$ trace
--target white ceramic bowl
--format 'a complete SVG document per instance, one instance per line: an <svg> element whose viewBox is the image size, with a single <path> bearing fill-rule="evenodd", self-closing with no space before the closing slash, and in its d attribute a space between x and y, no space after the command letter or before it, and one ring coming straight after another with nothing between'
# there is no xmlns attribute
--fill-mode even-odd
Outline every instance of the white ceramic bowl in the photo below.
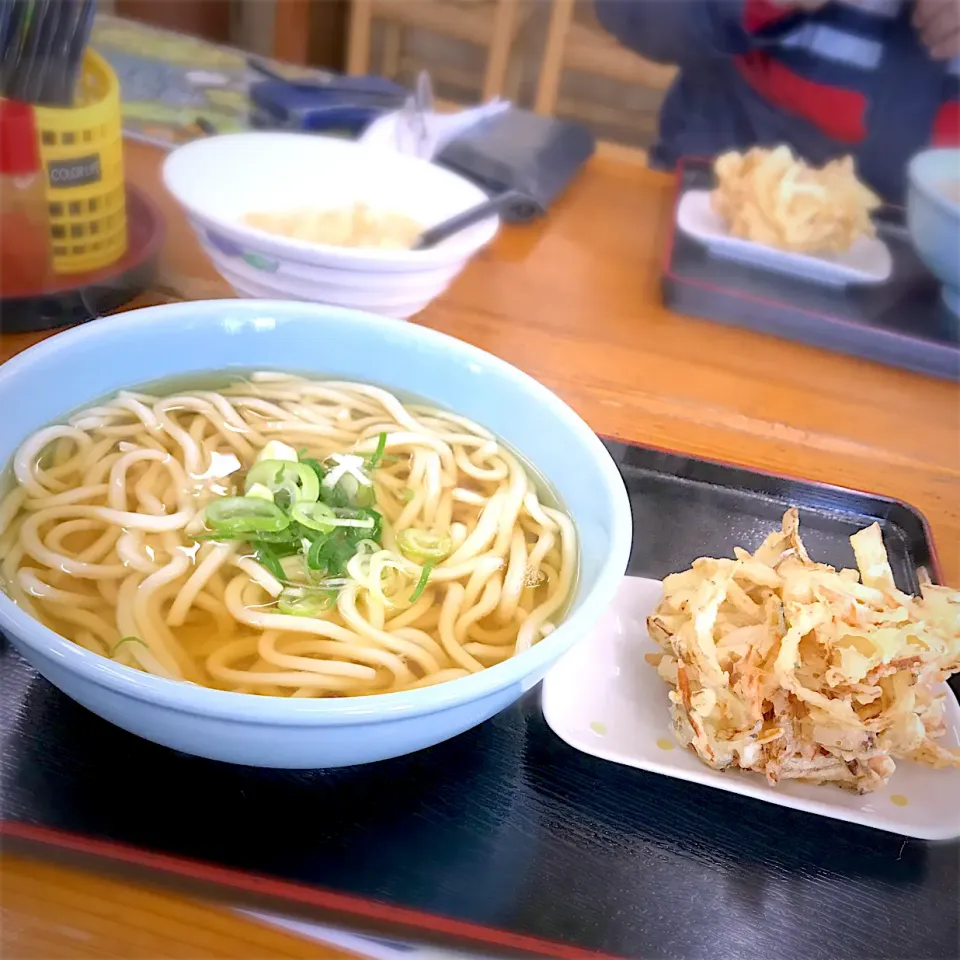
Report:
<svg viewBox="0 0 960 960"><path fill-rule="evenodd" d="M362 200L374 209L406 215L428 228L487 199L485 194L469 181L436 165L386 150L334 138L288 133L245 133L198 140L175 151L164 161L163 176L166 187L185 210L201 244L218 271L241 296L272 296L366 309L396 317L410 317L446 289L471 257L494 238L500 222L495 216L429 249L421 251L346 248L283 238L242 224L244 214L305 208L335 210Z"/></svg>
<svg viewBox="0 0 960 960"><path fill-rule="evenodd" d="M907 220L911 238L920 257L943 285L942 294L944 302L954 314L960 316L960 198L957 193L960 182L960 148L940 148L923 151L912 158L908 168Z"/></svg>
<svg viewBox="0 0 960 960"><path fill-rule="evenodd" d="M524 654L465 678L415 691L348 699L308 700L247 696L152 677L94 654L57 635L27 615L0 592L0 629L43 676L78 702L122 728L159 743L200 756L257 766L304 768L357 764L413 752L465 731L506 707L532 686L571 645L587 635L614 596L628 561L632 529L630 507L618 470L600 441L579 417L546 388L508 364L465 343L424 328L347 310L286 302L229 300L175 304L135 311L67 330L0 366L0 466L9 462L20 443L31 433L75 409L121 388L191 373L270 368L365 380L424 397L481 423L521 453L550 482L574 520L580 536L580 571L571 611L557 629Z"/></svg>
<svg viewBox="0 0 960 960"><path fill-rule="evenodd" d="M446 289L450 281L449 270L438 278L429 274L397 274L381 275L365 274L361 283L352 282L349 275L345 281L342 275L332 271L333 277L324 284L326 304L366 310L395 319L407 319L420 311L432 300ZM293 274L277 277L251 266L240 259L228 256L204 243L203 247L218 271L241 296L250 298L281 299L309 302L316 302L317 280L309 278L304 279Z"/></svg>

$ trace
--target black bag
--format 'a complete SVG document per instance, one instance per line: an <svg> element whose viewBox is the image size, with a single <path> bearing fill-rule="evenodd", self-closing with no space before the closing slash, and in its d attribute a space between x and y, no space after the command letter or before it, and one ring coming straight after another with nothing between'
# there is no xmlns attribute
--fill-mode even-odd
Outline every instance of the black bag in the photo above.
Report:
<svg viewBox="0 0 960 960"><path fill-rule="evenodd" d="M523 195L502 212L503 219L509 222L527 222L542 214L579 171L595 150L595 137L584 127L575 123L542 116L511 107L471 128L444 147L435 161L471 180L492 195L514 190Z"/></svg>

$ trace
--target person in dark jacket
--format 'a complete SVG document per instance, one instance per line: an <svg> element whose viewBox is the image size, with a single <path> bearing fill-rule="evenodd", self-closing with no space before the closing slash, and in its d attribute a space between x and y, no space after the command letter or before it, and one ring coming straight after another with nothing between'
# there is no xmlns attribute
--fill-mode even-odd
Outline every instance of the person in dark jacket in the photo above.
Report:
<svg viewBox="0 0 960 960"><path fill-rule="evenodd" d="M681 70L662 107L659 139L650 156L651 166L670 169L682 155L714 156L727 150L785 144L816 165L846 154L854 156L860 176L885 199L900 203L905 193L907 160L916 152L930 145L960 145L960 3L953 0L622 0L594 0L600 23L624 45L655 61L678 64Z"/></svg>

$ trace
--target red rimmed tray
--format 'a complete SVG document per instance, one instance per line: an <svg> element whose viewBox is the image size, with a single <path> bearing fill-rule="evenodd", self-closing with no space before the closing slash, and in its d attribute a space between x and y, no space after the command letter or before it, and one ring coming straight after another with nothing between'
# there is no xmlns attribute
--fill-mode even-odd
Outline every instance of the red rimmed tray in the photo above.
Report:
<svg viewBox="0 0 960 960"><path fill-rule="evenodd" d="M6 333L37 331L81 323L117 309L144 291L153 279L165 236L165 222L159 209L147 195L136 187L128 184L126 194L126 211L128 227L128 248L121 259L108 266L84 273L54 276L44 290L23 289L6 292L0 302L0 329Z"/></svg>
<svg viewBox="0 0 960 960"><path fill-rule="evenodd" d="M664 303L678 312L779 337L950 380L960 380L960 319L947 308L940 295L941 286L916 255L905 224L904 209L887 205L875 215L879 237L886 243L893 257L893 274L887 282L871 286L830 287L810 280L777 274L765 268L711 256L703 246L676 227L676 208L683 193L690 189L712 189L715 182L711 161L699 158L685 158L678 167L672 221L664 256L662 285Z"/></svg>

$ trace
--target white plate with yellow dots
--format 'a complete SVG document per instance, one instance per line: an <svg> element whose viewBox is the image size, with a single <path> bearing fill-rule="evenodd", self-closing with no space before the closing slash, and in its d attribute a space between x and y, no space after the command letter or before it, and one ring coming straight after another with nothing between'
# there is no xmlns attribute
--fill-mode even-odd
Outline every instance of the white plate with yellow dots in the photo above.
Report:
<svg viewBox="0 0 960 960"><path fill-rule="evenodd" d="M646 632L645 621L663 596L660 581L626 577L614 601L590 637L575 646L549 673L544 681L542 702L545 719L554 732L574 748L602 759L736 793L767 802L920 839L941 840L960 837L960 768L938 770L900 759L895 773L885 789L861 796L830 785L808 785L786 780L774 788L760 775L738 771L720 772L707 767L691 752L680 747L670 730L668 687L644 658L645 653L661 652ZM960 706L948 689L946 716L948 734L939 742L946 746L960 745Z"/></svg>

